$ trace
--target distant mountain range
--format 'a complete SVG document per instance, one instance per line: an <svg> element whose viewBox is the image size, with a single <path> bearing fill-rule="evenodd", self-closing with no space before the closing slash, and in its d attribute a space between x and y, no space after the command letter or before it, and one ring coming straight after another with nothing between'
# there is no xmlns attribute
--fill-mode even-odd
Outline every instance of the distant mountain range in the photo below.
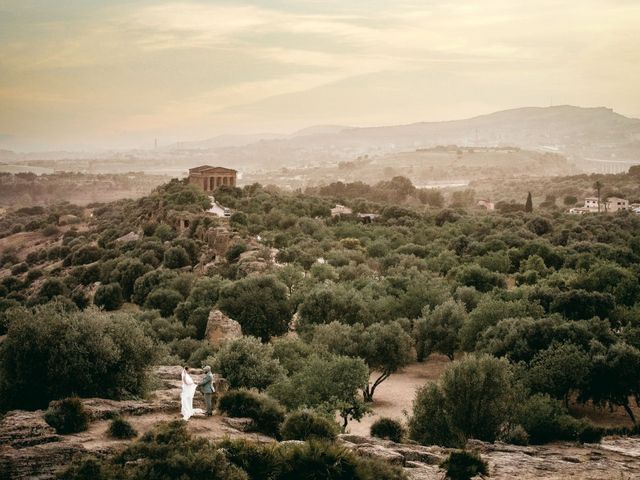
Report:
<svg viewBox="0 0 640 480"><path fill-rule="evenodd" d="M232 147L239 147L262 141L273 140L283 140L305 136L332 134L338 133L350 127L335 125L319 125L302 129L291 134L283 134L271 133L224 135L216 136L206 140L200 141L181 142L175 143L165 148L170 150L209 149Z"/></svg>
<svg viewBox="0 0 640 480"><path fill-rule="evenodd" d="M578 165L597 172L600 167L624 169L627 164L640 163L640 119L628 118L604 107L586 108L571 106L529 107L502 111L462 120L435 122L423 122L404 125L358 128L337 126L313 127L279 138L264 138L257 142L218 149L216 153L223 159L239 166L274 167L279 163L286 165L319 164L334 160L342 160L364 155L376 155L444 145L475 146L511 146L534 150L561 153Z"/></svg>
<svg viewBox="0 0 640 480"><path fill-rule="evenodd" d="M0 152L0 162L22 162L35 160L88 159L105 162L99 169L108 169L108 161L126 160L127 168L136 169L139 163L147 162L138 169L148 171L150 163L163 161L174 169L184 169L197 163L216 163L245 170L273 170L279 168L334 164L366 156L375 157L444 145L456 145L464 147L517 147L528 150L558 153L567 157L579 170L613 173L627 169L629 165L640 163L640 119L626 117L604 107L586 108L571 106L517 108L461 120L436 122L422 122L403 125L372 127L352 127L337 125L323 125L306 128L290 134L267 133L244 135L224 135L197 142L183 142L155 150L137 150L93 153L81 152L56 152L21 154L6 151Z"/></svg>
<svg viewBox="0 0 640 480"><path fill-rule="evenodd" d="M506 145L519 146L524 148L547 146L565 147L571 145L589 145L612 144L623 145L640 142L640 119L627 118L607 108L585 108L570 106L557 106L555 107L530 107L501 111L468 119L442 122L423 122L406 125L352 129L341 133L356 139L403 144L427 143L431 145L453 143L458 144L491 146Z"/></svg>

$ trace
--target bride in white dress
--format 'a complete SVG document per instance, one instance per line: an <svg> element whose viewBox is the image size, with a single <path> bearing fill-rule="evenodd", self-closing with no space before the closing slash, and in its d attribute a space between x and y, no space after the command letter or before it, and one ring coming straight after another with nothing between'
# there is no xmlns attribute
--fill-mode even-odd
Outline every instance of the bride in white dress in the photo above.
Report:
<svg viewBox="0 0 640 480"><path fill-rule="evenodd" d="M189 420L194 415L193 402L194 395L197 386L187 370L186 366L182 371L182 380L181 403L181 412L182 416L185 421Z"/></svg>

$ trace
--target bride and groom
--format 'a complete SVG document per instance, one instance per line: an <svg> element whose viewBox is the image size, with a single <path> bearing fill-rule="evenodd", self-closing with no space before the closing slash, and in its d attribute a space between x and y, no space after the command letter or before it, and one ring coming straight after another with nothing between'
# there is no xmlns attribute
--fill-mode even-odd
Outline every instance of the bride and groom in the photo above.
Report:
<svg viewBox="0 0 640 480"><path fill-rule="evenodd" d="M193 398L196 390L199 386L202 393L203 393L206 406L206 411L204 415L211 416L213 408L212 403L212 399L215 388L213 382L213 376L211 372L211 367L207 366L204 369L205 375L201 382L196 384L191 376L187 367L183 367L182 374L181 409L181 413L185 421L196 413L203 413L201 409L193 409Z"/></svg>

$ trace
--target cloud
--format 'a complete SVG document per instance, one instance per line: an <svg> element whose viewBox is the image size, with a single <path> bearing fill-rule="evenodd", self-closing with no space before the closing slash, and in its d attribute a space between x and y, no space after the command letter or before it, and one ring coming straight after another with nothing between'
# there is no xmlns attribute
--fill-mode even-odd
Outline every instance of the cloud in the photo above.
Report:
<svg viewBox="0 0 640 480"><path fill-rule="evenodd" d="M54 7L45 0L15 1L0 6L0 130L22 135L75 135L79 128L99 137L101 133L126 132L141 135L162 130L180 135L202 130L264 124L285 115L303 123L344 123L359 119L407 116L413 119L431 111L447 117L472 108L503 108L506 103L535 103L550 96L582 104L606 104L626 112L640 112L640 98L635 87L640 80L638 22L640 18L640 3L629 0L489 0L482 2L467 0L366 0L340 0L216 1L74 2ZM429 95L415 94L429 88ZM326 106L334 98L336 108Z"/></svg>

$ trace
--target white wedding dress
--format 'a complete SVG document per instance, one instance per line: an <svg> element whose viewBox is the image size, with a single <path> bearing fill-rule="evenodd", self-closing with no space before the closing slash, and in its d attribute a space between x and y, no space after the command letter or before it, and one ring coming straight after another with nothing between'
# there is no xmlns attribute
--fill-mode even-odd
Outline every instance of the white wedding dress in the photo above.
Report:
<svg viewBox="0 0 640 480"><path fill-rule="evenodd" d="M181 404L181 413L185 421L190 419L194 414L195 412L193 408L193 400L195 392L197 386L187 371L183 369L182 374L182 381Z"/></svg>

